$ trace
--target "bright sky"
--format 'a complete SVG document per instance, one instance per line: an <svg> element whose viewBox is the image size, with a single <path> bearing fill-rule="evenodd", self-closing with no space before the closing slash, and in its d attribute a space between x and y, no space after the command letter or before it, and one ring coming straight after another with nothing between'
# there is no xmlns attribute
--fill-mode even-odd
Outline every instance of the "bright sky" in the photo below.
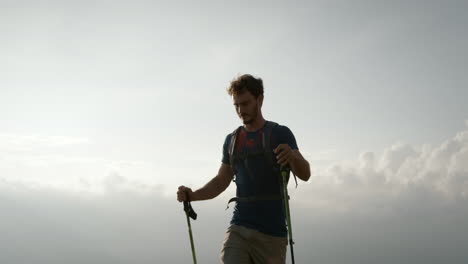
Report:
<svg viewBox="0 0 468 264"><path fill-rule="evenodd" d="M264 117L290 127L295 135L300 149L313 168L313 178L297 192L298 220L306 222L322 212L349 210L369 204L384 193L381 203L387 214L395 208L419 208L420 192L411 188L429 188L428 195L438 204L468 199L468 106L468 66L467 3L463 1L247 1L184 1L0 1L0 197L31 204L42 199L45 193L59 193L56 199L46 195L46 208L59 216L67 214L67 204L81 204L89 199L99 199L101 208L115 208L109 193L124 191L135 195L142 192L162 200L168 211L174 205L176 186L183 184L198 188L215 175L220 164L224 137L240 124L226 90L229 82L239 74L250 73L263 79L265 87ZM227 194L216 203L206 202L213 218L219 217L221 235L231 215L216 211L227 198ZM130 198L132 206L141 205L130 222L140 225L138 213L147 210L148 201ZM88 263L122 260L114 251L114 259L101 258L102 251L111 252L114 247L97 250ZM79 218L68 219L90 234L87 239L94 239L93 234ZM324 252L336 247L335 239L327 237L330 247L322 244ZM84 203L80 210L97 218L104 216L91 213L88 204ZM323 255L320 263L345 263ZM318 243L309 233L301 245ZM467 207L458 204L450 210L468 213ZM22 236L12 230L9 238L22 242ZM219 243L216 239L209 247L211 252L217 253ZM341 255L349 259L349 251L358 247L344 247ZM449 241L451 230L441 229L441 235ZM408 237L411 246L425 236ZM116 239L106 235L100 239L111 244ZM315 259L303 248L303 259ZM62 198L63 193L77 193L77 197ZM448 209L442 206L433 215L443 218L440 212ZM340 193L341 188L351 190L349 196ZM18 256L13 254L10 260L19 264ZM300 202L310 199L312 193L316 203ZM351 263L367 263L357 257ZM399 230L400 225L394 224L388 229ZM213 219L204 223L207 228L214 223ZM323 230L324 226L317 222L312 225ZM54 263L45 255L43 263ZM126 208L115 215L127 215ZM60 196L64 201L54 206ZM466 238L460 246L468 247ZM148 264L153 257L148 250ZM382 241L372 236L369 241ZM314 207L315 213L305 213ZM458 218L444 220L451 223Z"/></svg>

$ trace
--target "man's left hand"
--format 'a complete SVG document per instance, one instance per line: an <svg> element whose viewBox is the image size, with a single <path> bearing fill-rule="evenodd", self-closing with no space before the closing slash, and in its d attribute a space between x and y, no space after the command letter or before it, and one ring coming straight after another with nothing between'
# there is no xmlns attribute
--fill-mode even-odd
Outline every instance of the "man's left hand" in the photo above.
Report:
<svg viewBox="0 0 468 264"><path fill-rule="evenodd" d="M283 167L291 163L295 157L294 153L291 147L287 144L280 144L279 146L272 151L276 154L278 154L276 156L278 164L280 164L282 168Z"/></svg>

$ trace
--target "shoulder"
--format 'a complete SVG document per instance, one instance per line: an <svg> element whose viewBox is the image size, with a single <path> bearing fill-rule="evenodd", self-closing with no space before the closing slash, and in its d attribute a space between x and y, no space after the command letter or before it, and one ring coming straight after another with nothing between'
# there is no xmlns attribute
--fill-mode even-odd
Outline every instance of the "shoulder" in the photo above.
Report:
<svg viewBox="0 0 468 264"><path fill-rule="evenodd" d="M272 136L276 141L277 144L287 144L293 149L298 149L297 143L294 135L290 128L288 126L279 124L273 128L272 135Z"/></svg>
<svg viewBox="0 0 468 264"><path fill-rule="evenodd" d="M230 142L233 135L231 134L233 133L228 133L230 134L227 134L225 138L224 143L225 147L227 144L228 146Z"/></svg>
<svg viewBox="0 0 468 264"><path fill-rule="evenodd" d="M293 134L291 130L288 126L279 124L277 124L273 129L273 133L280 135L288 135Z"/></svg>
<svg viewBox="0 0 468 264"><path fill-rule="evenodd" d="M235 128L231 133L230 131L225 137L225 142L223 143L228 144L229 144L231 140L231 139L237 132L241 127L239 127Z"/></svg>

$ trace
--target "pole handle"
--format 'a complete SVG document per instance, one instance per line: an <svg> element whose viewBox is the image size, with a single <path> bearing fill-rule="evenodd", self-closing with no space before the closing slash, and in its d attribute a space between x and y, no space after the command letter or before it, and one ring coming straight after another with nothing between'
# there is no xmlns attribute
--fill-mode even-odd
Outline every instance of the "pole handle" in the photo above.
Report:
<svg viewBox="0 0 468 264"><path fill-rule="evenodd" d="M197 218L197 214L193 209L191 205L189 196L187 192L186 191L186 196L187 200L183 202L184 210L187 215L194 220L198 219Z"/></svg>

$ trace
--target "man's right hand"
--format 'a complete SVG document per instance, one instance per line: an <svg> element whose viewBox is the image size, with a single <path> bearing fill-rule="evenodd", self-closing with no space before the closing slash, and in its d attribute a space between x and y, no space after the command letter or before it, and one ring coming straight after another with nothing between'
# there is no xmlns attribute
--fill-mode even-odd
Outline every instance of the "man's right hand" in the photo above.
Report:
<svg viewBox="0 0 468 264"><path fill-rule="evenodd" d="M193 192L190 188L184 186L180 186L178 189L177 194L177 200L180 202L188 201L191 196Z"/></svg>

